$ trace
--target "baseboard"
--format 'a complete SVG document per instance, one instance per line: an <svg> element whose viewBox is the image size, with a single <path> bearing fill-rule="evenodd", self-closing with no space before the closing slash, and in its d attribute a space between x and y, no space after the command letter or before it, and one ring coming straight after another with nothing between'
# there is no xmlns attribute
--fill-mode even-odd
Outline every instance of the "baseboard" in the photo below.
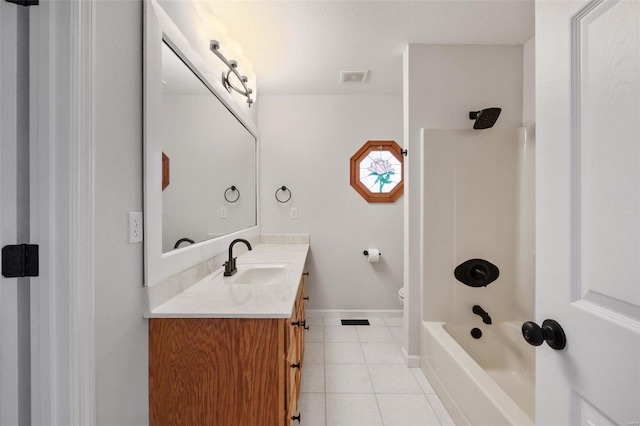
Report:
<svg viewBox="0 0 640 426"><path fill-rule="evenodd" d="M406 348L404 346L401 348L403 359L407 367L410 368L416 368L420 367L420 357L417 355L410 355L406 352Z"/></svg>
<svg viewBox="0 0 640 426"><path fill-rule="evenodd" d="M323 310L305 309L306 317L342 318L399 318L403 317L403 309L391 310Z"/></svg>

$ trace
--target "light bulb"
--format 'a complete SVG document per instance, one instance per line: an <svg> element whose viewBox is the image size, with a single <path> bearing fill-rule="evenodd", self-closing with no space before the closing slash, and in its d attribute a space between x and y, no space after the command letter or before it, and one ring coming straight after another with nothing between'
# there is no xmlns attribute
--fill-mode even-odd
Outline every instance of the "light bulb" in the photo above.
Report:
<svg viewBox="0 0 640 426"><path fill-rule="evenodd" d="M222 52L226 58L230 61L235 60L237 63L242 56L242 49L239 43L232 38L228 38L225 50Z"/></svg>
<svg viewBox="0 0 640 426"><path fill-rule="evenodd" d="M207 14L204 20L205 22L205 29L207 36L210 40L215 40L219 46L219 49L222 51L227 49L228 38L227 31L226 27L222 21L213 14Z"/></svg>

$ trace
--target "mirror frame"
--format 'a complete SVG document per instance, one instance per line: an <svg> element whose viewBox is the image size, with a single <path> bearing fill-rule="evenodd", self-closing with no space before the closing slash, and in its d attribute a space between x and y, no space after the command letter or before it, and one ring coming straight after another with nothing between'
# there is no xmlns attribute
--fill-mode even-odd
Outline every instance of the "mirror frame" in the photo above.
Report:
<svg viewBox="0 0 640 426"><path fill-rule="evenodd" d="M226 251L231 241L236 238L252 239L260 234L258 185L259 179L259 134L257 128L248 115L219 81L218 74L201 56L156 0L144 1L144 53L143 57L144 117L143 139L144 179L144 257L145 261L144 276L145 286L153 286L170 277ZM159 126L155 125L161 115L161 104L162 88L160 83L162 76L162 42L167 43L246 129L256 139L256 225L242 230L162 254L162 150Z"/></svg>

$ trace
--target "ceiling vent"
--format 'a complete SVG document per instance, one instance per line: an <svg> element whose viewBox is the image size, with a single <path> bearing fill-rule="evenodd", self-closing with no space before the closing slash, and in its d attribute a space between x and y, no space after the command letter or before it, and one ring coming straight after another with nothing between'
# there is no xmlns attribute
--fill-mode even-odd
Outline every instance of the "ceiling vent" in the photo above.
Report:
<svg viewBox="0 0 640 426"><path fill-rule="evenodd" d="M366 83L369 71L342 71L341 74L341 80L340 78L341 83L346 83L350 84L357 83Z"/></svg>

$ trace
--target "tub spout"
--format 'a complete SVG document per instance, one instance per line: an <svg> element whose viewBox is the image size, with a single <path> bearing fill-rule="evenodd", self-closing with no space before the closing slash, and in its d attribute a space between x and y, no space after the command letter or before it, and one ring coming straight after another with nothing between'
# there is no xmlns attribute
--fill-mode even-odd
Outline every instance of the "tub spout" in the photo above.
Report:
<svg viewBox="0 0 640 426"><path fill-rule="evenodd" d="M478 305L474 305L472 309L472 312L482 317L484 323L487 324L492 324L492 322L491 318L487 312L480 306Z"/></svg>

